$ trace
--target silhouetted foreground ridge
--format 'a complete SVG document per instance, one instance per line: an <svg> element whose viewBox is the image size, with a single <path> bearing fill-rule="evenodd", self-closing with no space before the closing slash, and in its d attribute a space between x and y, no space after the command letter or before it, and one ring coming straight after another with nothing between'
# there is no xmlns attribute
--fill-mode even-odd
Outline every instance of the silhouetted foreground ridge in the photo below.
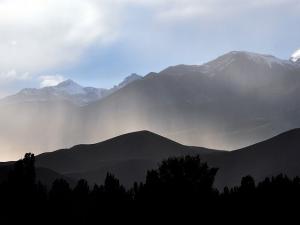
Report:
<svg viewBox="0 0 300 225"><path fill-rule="evenodd" d="M47 222L55 222L59 218L66 221L85 221L98 215L103 207L116 206L121 203L128 202L151 202L169 204L177 202L192 201L198 203L198 207L204 207L213 205L218 207L239 206L245 206L253 204L267 206L282 206L286 203L300 201L300 178L291 179L283 175L280 175L276 177L268 178L256 185L253 178L250 176L243 177L240 185L230 189L226 187L223 192L220 192L213 187L215 176L218 170L217 168L211 168L205 163L201 161L199 156L186 156L170 158L163 161L156 170L147 171L146 180L144 183L135 183L132 188L126 190L114 175L108 173L104 182L101 186L96 185L91 188L86 180L79 180L75 187L71 188L67 181L63 179L58 179L54 181L52 186L49 191L41 182L36 182L35 165L35 158L33 154L27 153L23 159L16 162L10 169L7 177L0 186L1 210L3 221L23 218L15 215L29 215L34 212L35 218L47 218ZM187 204L178 204L179 208L186 208Z"/></svg>

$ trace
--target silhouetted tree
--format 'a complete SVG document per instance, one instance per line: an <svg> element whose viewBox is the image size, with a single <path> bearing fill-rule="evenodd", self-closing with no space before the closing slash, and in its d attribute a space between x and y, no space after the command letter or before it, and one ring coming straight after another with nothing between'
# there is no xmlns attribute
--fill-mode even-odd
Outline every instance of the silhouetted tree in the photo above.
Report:
<svg viewBox="0 0 300 225"><path fill-rule="evenodd" d="M16 162L13 166L13 167L8 176L7 189L8 187L8 195L11 196L11 199L18 199L23 201L24 202L29 200L33 198L33 195L35 191L35 181L36 177L35 172L35 159L34 155L30 153L26 153L23 159L20 160Z"/></svg>
<svg viewBox="0 0 300 225"><path fill-rule="evenodd" d="M71 194L71 189L68 182L66 180L62 179L56 179L53 183L52 187L49 193L50 200L60 202L60 203L63 202L70 200Z"/></svg>
<svg viewBox="0 0 300 225"><path fill-rule="evenodd" d="M241 181L240 191L243 193L248 194L248 193L252 193L254 192L256 187L255 186L255 182L253 178L254 177L248 176L244 177L243 177Z"/></svg>
<svg viewBox="0 0 300 225"><path fill-rule="evenodd" d="M100 190L103 191L103 200L107 201L118 200L129 200L130 198L130 197L129 193L127 193L125 188L120 183L118 179L113 175L109 173L107 173L104 184L101 188L100 186Z"/></svg>
<svg viewBox="0 0 300 225"><path fill-rule="evenodd" d="M80 180L79 180L73 191L74 196L79 200L83 200L88 198L89 192L89 186L87 181L83 179L82 179Z"/></svg>
<svg viewBox="0 0 300 225"><path fill-rule="evenodd" d="M264 180L255 185L255 180L250 176L243 177L239 186L231 188L225 187L223 193L219 194L213 187L214 178L218 169L208 167L207 163L202 163L199 156L189 156L172 158L165 160L159 165L158 169L148 171L145 183L134 183L133 187L128 191L122 186L117 178L108 172L103 185L95 185L91 192L88 183L84 180L79 180L73 190L65 179L56 179L48 193L46 186L36 181L35 166L34 168L35 159L33 154L27 153L23 159L8 167L10 171L7 178L0 185L0 195L1 199L0 210L9 220L21 218L23 223L27 217L30 222L33 217L28 215L36 214L34 218L40 216L47 219L47 222L55 223L57 222L74 223L79 222L83 224L87 223L87 218L93 218L92 215L99 217L99 212L103 212L103 208L115 209L116 204L109 208L107 206L117 201L130 200L143 200L160 201L170 205L173 201L184 200L192 200L197 201L199 207L208 207L211 202L215 206L227 207L236 206L243 207L253 205L267 207L277 206L277 207L290 205L298 203L300 199L300 178L296 177L293 179L281 174ZM1 215L1 221L5 221L6 218ZM19 215L17 218L12 215ZM22 212L24 217L20 216Z"/></svg>
<svg viewBox="0 0 300 225"><path fill-rule="evenodd" d="M157 170L152 170L147 173L146 182L141 191L141 198L148 198L154 200L172 200L181 199L206 200L211 199L217 196L217 191L213 187L214 179L218 169L214 168L209 168L206 163L202 163L199 156L186 156L184 157L171 158L163 161Z"/></svg>

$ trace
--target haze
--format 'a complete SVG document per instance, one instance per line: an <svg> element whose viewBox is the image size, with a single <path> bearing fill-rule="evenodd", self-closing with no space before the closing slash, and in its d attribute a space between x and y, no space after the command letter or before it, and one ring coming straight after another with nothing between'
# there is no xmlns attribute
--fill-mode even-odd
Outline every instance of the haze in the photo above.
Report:
<svg viewBox="0 0 300 225"><path fill-rule="evenodd" d="M72 79L82 86L110 89L134 72L144 77L110 94L84 105L77 105L68 98L77 98L82 101L82 96L54 98L55 94L46 91L39 101L33 101L27 97L35 94L18 95L18 100L13 102L6 99L0 101L0 161L13 160L21 157L26 152L30 151L36 154L68 147L78 144L99 142L117 135L139 130L149 130L167 137L186 145L194 145L224 150L232 150L250 145L284 131L300 126L298 116L299 108L294 100L299 96L298 76L300 71L298 61L288 61L300 47L300 32L298 28L300 19L300 2L296 0L253 0L246 3L235 0L214 0L210 1L182 0L154 0L150 1L122 0L54 0L49 1L23 0L5 0L0 2L0 94L2 98L13 95L25 88L38 88L54 86L68 79Z"/></svg>

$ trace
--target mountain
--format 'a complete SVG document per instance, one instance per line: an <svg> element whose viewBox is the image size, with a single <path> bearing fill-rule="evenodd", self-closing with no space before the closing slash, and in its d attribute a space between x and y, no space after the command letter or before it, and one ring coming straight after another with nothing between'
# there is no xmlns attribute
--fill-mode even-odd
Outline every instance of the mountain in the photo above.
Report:
<svg viewBox="0 0 300 225"><path fill-rule="evenodd" d="M132 73L131 75L127 77L118 85L113 88L113 90L117 90L124 87L133 82L138 80L142 79L142 76L139 75L135 73Z"/></svg>
<svg viewBox="0 0 300 225"><path fill-rule="evenodd" d="M69 149L65 149L43 154L36 157L36 162L38 167L48 168L59 173L77 180L81 178L87 179L91 184L96 183L102 183L107 172L111 172L117 176L124 185L129 186L135 181L143 181L147 170L156 168L159 162L163 159L174 156L187 155L200 155L203 161L208 162L209 166L219 168L214 185L221 190L226 185L231 187L239 184L243 176L252 175L258 182L267 177L275 176L282 173L292 177L300 175L300 129L294 129L262 142L237 150L229 152L213 150L197 147L185 146L148 131L143 131L131 133L119 136L100 143L89 145L79 145Z"/></svg>
<svg viewBox="0 0 300 225"><path fill-rule="evenodd" d="M192 154L193 155L198 154L203 155L218 154L222 151L215 151L203 148L184 146L175 142L153 133L146 131L140 131L119 136L100 143L89 145L80 145L70 148L42 154L36 157L36 162L38 167L48 168L59 173L75 179L85 178L91 183L102 183L107 172L111 172L120 178L121 182L128 186L133 184L134 181L140 181L144 179L147 170L155 167L162 160L172 156Z"/></svg>
<svg viewBox="0 0 300 225"><path fill-rule="evenodd" d="M124 79L120 84L110 89L97 88L91 87L83 87L72 80L69 79L62 82L55 86L44 87L40 89L32 88L27 88L22 90L18 93L14 95L7 97L0 101L0 104L10 104L30 102L67 101L79 106L87 105L88 103L93 102L99 100L104 97L137 80L142 78L136 74L132 74Z"/></svg>
<svg viewBox="0 0 300 225"><path fill-rule="evenodd" d="M83 108L82 114L86 116L85 125L88 129L83 132L89 142L104 139L124 133L140 130L150 130L181 143L189 145L202 146L215 149L227 149L231 150L243 147L258 142L285 131L300 126L300 121L299 117L300 107L296 100L300 93L300 66L287 60L282 60L272 56L246 52L231 52L203 65L181 65L170 67L157 74L153 73L146 75L143 79L128 86L99 101L90 104Z"/></svg>
<svg viewBox="0 0 300 225"><path fill-rule="evenodd" d="M291 58L289 59L293 62L296 63L300 63L300 49L298 50L292 54Z"/></svg>
<svg viewBox="0 0 300 225"><path fill-rule="evenodd" d="M18 93L14 95L5 98L0 102L7 104L11 104L29 102L37 102L58 101L68 101L74 104L79 105L84 105L90 102L98 100L104 96L107 90L105 89L100 89L89 87L83 87L71 80L66 80L56 86L52 86L46 87L40 89L32 88L23 89Z"/></svg>
<svg viewBox="0 0 300 225"><path fill-rule="evenodd" d="M140 78L139 76L134 75L127 78L119 85L107 91L89 87L83 87L70 80L65 81L53 87L48 87L40 89L26 89L15 95L6 98L0 101L0 152L1 160L13 160L23 157L25 152L33 152L36 154L82 143L88 143L81 131L83 131L84 121L85 115L81 115L82 107L89 101L94 101L99 97L99 93L106 94L103 97L107 96Z"/></svg>
<svg viewBox="0 0 300 225"><path fill-rule="evenodd" d="M82 143L93 143L123 134L140 130L149 130L186 145L203 146L213 149L225 149L229 150L238 149L264 140L283 132L300 126L300 105L297 100L300 94L300 65L291 61L279 59L273 56L247 52L236 51L231 52L203 65L179 65L170 67L158 73L150 73L144 77L119 88L103 98L85 105L78 107L69 101L23 102L16 104L6 105L0 104L0 132L1 156L6 159L22 156L24 152L30 151L37 153L70 147ZM14 156L11 152L18 152Z"/></svg>
<svg viewBox="0 0 300 225"><path fill-rule="evenodd" d="M300 167L299 163L300 159L300 129L295 129L290 131L283 133L265 141L255 144L245 148L230 152L227 154L219 155L216 157L210 157L206 159L210 164L212 166L216 166L220 168L216 178L215 186L222 188L226 185L232 186L240 184L241 177L248 175L253 176L257 181L261 181L266 177L277 176L275 175L284 174L291 177L300 176Z"/></svg>

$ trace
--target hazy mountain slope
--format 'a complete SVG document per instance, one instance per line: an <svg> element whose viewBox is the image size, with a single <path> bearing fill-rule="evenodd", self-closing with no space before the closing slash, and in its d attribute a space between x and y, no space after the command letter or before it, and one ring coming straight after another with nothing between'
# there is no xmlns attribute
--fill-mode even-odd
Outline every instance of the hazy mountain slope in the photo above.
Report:
<svg viewBox="0 0 300 225"><path fill-rule="evenodd" d="M42 154L36 157L37 166L51 169L69 177L80 178L87 178L91 183L95 182L102 183L107 172L112 172L119 177L124 184L129 185L136 181L143 180L147 170L153 168L162 160L169 157L174 156L190 154L198 154L202 155L217 154L220 152L201 148L184 146L148 131L141 131L123 135L100 143L89 145L83 145L75 146L70 149L59 150L55 152L47 153Z"/></svg>
<svg viewBox="0 0 300 225"><path fill-rule="evenodd" d="M232 52L202 66L191 66L181 65L168 68L158 74L153 73L98 102L89 105L83 108L82 113L88 119L85 123L86 129L84 133L89 141L93 141L107 138L111 136L142 129L150 130L185 144L218 148L236 149L265 139L284 131L300 126L299 114L300 110L297 100L300 93L300 68L297 64L270 56L244 52Z"/></svg>
<svg viewBox="0 0 300 225"><path fill-rule="evenodd" d="M71 81L66 81L56 86L39 89L24 90L17 94L4 99L0 101L0 154L1 160L12 160L20 158L27 152L41 153L46 151L50 151L64 147L70 147L80 143L89 143L82 133L82 128L85 123L85 116L80 114L81 108L81 104L76 104L88 97L90 102L95 98L89 94L99 89L91 88L85 88ZM108 91L112 93L139 79L139 75L133 74L125 79L122 83Z"/></svg>

